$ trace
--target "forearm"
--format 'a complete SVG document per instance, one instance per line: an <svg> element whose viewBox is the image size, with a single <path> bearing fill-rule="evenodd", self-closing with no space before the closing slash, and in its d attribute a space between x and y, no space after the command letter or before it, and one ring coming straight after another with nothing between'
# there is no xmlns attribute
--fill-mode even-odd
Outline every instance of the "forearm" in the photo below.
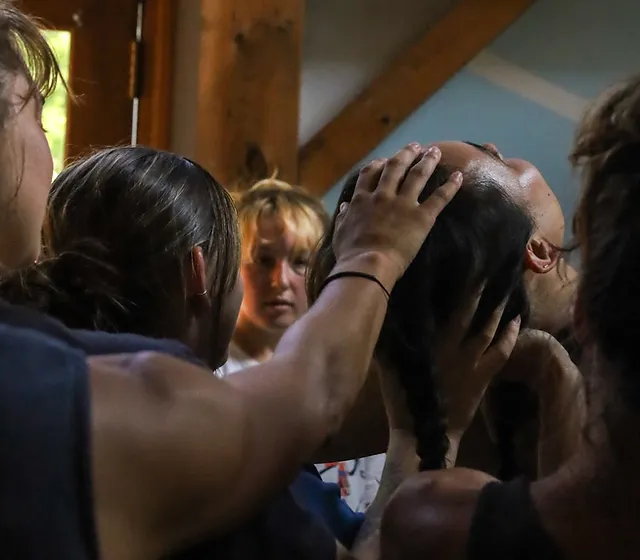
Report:
<svg viewBox="0 0 640 560"><path fill-rule="evenodd" d="M269 416L269 429L283 434L278 444L289 448L273 450L289 454L293 461L296 457L305 462L332 435L337 432L364 384L372 355L386 311L386 294L376 283L366 279L349 277L340 279L328 284L316 303L285 335L276 349L273 359L262 365L246 370L228 378L229 383L241 389L250 399L255 409L263 409ZM373 256L342 264L335 270L358 270L375 274L390 291L396 278Z"/></svg>
<svg viewBox="0 0 640 560"><path fill-rule="evenodd" d="M389 437L389 444L386 459L379 490L374 500L367 510L364 523L357 536L351 552L359 560L368 560L378 557L380 523L388 502L399 486L406 478L417 472L419 460L416 454L416 440L412 433L402 430L392 430Z"/></svg>
<svg viewBox="0 0 640 560"><path fill-rule="evenodd" d="M379 379L372 364L363 387L359 393L354 405L349 412L338 432L329 439L325 443L313 456L313 463L335 462L356 459L384 453L387 449L389 442L389 426L380 387Z"/></svg>
<svg viewBox="0 0 640 560"><path fill-rule="evenodd" d="M305 402L309 411L317 411L319 421L328 423L328 435L337 431L353 405L366 380L373 352L387 308L387 299L382 289L374 282L362 278L348 277L329 283L309 312L292 328L285 335L276 349L274 359L292 359L304 365L304 371L295 372L294 379L286 379L287 386L291 387L293 382L299 393L295 397L299 402ZM344 263L338 263L332 273L347 270L355 270L375 274L389 290L393 288L396 278L374 254Z"/></svg>

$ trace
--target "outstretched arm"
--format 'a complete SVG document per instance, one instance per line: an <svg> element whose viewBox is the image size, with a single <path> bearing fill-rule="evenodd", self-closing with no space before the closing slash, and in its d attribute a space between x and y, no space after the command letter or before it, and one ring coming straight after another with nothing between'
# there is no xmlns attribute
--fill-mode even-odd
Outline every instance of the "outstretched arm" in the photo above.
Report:
<svg viewBox="0 0 640 560"><path fill-rule="evenodd" d="M272 360L221 381L206 371L163 356L153 355L91 359L93 472L99 535L103 556L119 558L139 552L141 556L160 556L191 540L224 532L255 511L272 495L287 485L301 465L338 428L362 387L386 308L386 296L380 286L365 278L347 277L329 283L314 307L283 337ZM340 216L334 243L337 262L334 272L351 271L371 273L389 289L415 256L439 213L457 191L461 181L447 182L422 204L417 204L418 195L438 162L439 153L424 156L417 147L407 147L389 161L374 163L363 170L349 208Z"/></svg>

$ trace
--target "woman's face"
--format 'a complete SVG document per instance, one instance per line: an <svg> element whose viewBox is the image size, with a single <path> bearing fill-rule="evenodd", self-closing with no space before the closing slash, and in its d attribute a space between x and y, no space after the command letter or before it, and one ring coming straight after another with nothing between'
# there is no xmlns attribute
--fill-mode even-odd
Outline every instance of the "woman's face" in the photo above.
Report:
<svg viewBox="0 0 640 560"><path fill-rule="evenodd" d="M42 125L42 100L33 96L28 98L30 86L24 76L18 75L9 89L8 98L10 109L2 152L8 171L2 178L0 189L0 262L6 268L16 268L32 262L38 258L40 252L41 230L53 173L53 162L51 152Z"/></svg>
<svg viewBox="0 0 640 560"><path fill-rule="evenodd" d="M295 233L286 229L280 221L275 218L261 218L258 224L251 252L252 258L241 265L241 273L244 286L244 296L240 316L249 321L259 328L274 333L282 333L296 321L307 309L305 277L311 251L297 248Z"/></svg>

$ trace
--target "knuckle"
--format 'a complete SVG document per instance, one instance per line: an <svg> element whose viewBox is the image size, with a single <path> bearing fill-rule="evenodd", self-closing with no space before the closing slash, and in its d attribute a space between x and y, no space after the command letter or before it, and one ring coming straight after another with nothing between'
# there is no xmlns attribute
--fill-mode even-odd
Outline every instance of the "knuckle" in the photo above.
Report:
<svg viewBox="0 0 640 560"><path fill-rule="evenodd" d="M477 344L482 347L486 348L490 346L493 340L493 335L485 331L481 331L476 337Z"/></svg>
<svg viewBox="0 0 640 560"><path fill-rule="evenodd" d="M378 171L384 164L384 162L378 159L375 159L362 167L360 171L360 175L365 174L369 174Z"/></svg>
<svg viewBox="0 0 640 560"><path fill-rule="evenodd" d="M383 190L376 190L372 195L373 200L378 203L384 202L388 202L393 198L391 193L388 192Z"/></svg>
<svg viewBox="0 0 640 560"><path fill-rule="evenodd" d="M351 208L352 207L356 207L364 201L366 197L365 193L361 191L356 191L353 195L349 204Z"/></svg>
<svg viewBox="0 0 640 560"><path fill-rule="evenodd" d="M395 169L403 165L403 160L401 156L400 155L396 155L389 159L387 163L387 167Z"/></svg>

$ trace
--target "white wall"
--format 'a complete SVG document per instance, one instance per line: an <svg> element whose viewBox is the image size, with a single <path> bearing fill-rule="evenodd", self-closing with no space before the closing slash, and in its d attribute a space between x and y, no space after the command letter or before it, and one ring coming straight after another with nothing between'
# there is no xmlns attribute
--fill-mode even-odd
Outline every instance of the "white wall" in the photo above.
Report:
<svg viewBox="0 0 640 560"><path fill-rule="evenodd" d="M307 140L334 116L406 45L422 33L458 0L307 0L303 55L300 127L299 131L301 144ZM200 23L200 0L179 0L172 149L188 157L195 155L195 125L197 117L197 83Z"/></svg>

